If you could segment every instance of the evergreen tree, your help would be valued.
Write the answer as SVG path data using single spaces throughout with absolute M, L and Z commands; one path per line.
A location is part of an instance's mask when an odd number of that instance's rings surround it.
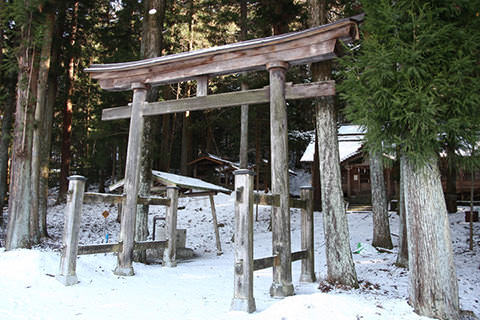
M 357 54 L 343 60 L 345 82 L 340 86 L 342 97 L 346 100 L 348 117 L 352 120 L 368 127 L 367 144 L 372 151 L 379 152 L 383 144 L 400 150 L 404 181 L 405 205 L 407 220 L 410 279 L 410 302 L 418 314 L 443 319 L 460 319 L 458 287 L 456 278 L 447 212 L 439 175 L 438 160 L 442 137 L 447 136 L 458 141 L 472 137 L 480 128 L 480 62 L 480 19 L 478 15 L 479 1 L 363 1 L 366 18 L 364 28 L 364 39 Z

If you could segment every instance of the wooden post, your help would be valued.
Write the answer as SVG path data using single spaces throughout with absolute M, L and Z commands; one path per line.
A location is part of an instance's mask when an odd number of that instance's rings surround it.
M 196 78 L 197 82 L 197 87 L 196 96 L 198 97 L 203 96 L 207 96 L 208 94 L 208 78 L 207 76 L 204 76 Z
M 272 214 L 272 245 L 273 255 L 278 257 L 278 263 L 274 264 L 273 269 L 273 281 L 270 290 L 271 297 L 286 297 L 294 294 L 294 290 L 292 282 L 291 265 L 291 245 L 290 222 L 289 199 L 288 155 L 288 144 L 287 117 L 285 97 L 285 75 L 288 64 L 281 61 L 268 63 L 266 67 L 270 74 L 270 111 L 271 133 L 271 180 L 272 192 L 280 196 L 280 207 L 273 207 Z
M 59 272 L 56 277 L 56 279 L 66 286 L 69 286 L 78 283 L 76 272 L 76 262 L 78 250 L 78 242 L 84 191 L 86 177 L 80 176 L 72 176 L 68 178 L 69 182 L 69 187 L 67 195 L 67 202 L 65 210 L 65 219 L 63 235 L 63 241 Z
M 253 172 L 248 170 L 238 170 L 234 172 L 235 178 L 235 186 L 236 198 L 235 205 L 234 256 L 234 296 L 231 305 L 231 310 L 237 311 L 254 312 L 256 309 L 255 301 L 253 295 Z
M 210 202 L 212 215 L 214 228 L 216 240 L 217 254 L 217 255 L 221 255 L 223 254 L 221 246 L 220 238 L 219 234 L 217 218 L 216 214 L 216 210 L 213 195 L 214 194 L 210 192 L 209 195 Z
M 122 276 L 130 276 L 134 275 L 132 263 L 134 246 L 136 217 L 140 167 L 140 158 L 143 141 L 143 136 L 144 120 L 142 112 L 144 104 L 146 100 L 147 87 L 140 83 L 136 83 L 131 87 L 134 90 L 128 141 L 124 189 L 125 197 L 122 206 L 122 213 L 120 239 L 123 245 L 121 250 L 118 254 L 118 263 L 116 268 L 114 274 Z
M 170 267 L 176 267 L 176 241 L 177 219 L 178 197 L 179 190 L 177 186 L 167 186 L 167 196 L 170 200 L 170 206 L 167 207 L 166 218 L 167 231 L 167 235 L 168 245 L 164 252 L 163 261 L 163 266 Z
M 304 209 L 301 210 L 301 250 L 307 252 L 307 257 L 302 260 L 300 282 L 316 282 L 314 260 L 314 238 L 313 203 L 313 188 L 310 186 L 302 186 L 300 191 L 301 195 L 301 199 L 304 200 L 306 205 Z

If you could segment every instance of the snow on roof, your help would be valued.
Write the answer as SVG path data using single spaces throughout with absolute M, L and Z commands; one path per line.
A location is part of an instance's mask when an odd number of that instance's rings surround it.
M 340 160 L 341 162 L 345 160 L 355 154 L 358 153 L 362 145 L 362 141 L 339 141 L 339 146 Z M 307 147 L 300 161 L 303 162 L 313 162 L 314 156 L 315 145 L 315 141 L 312 141 Z
M 159 171 L 152 170 L 152 175 L 156 178 L 162 182 L 167 185 L 173 185 L 185 188 L 192 189 L 211 191 L 216 191 L 225 193 L 230 194 L 231 190 L 222 187 L 211 183 L 206 182 L 197 178 L 188 177 Z
M 358 152 L 363 144 L 362 141 L 365 130 L 363 127 L 356 125 L 343 125 L 339 127 L 338 132 L 339 147 L 340 159 L 341 162 L 345 160 Z M 300 160 L 302 162 L 313 162 L 314 156 L 315 146 L 315 142 L 314 140 L 310 142 Z
M 220 192 L 229 194 L 233 191 L 211 183 L 209 183 L 197 178 L 188 177 L 159 171 L 156 170 L 152 170 L 152 178 L 160 182 L 165 185 L 176 186 L 183 188 L 199 190 Z M 124 179 L 123 179 L 107 188 L 112 191 L 124 185 Z

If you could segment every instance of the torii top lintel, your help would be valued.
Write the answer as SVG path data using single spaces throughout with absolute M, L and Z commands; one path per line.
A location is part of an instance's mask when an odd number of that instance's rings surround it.
M 189 80 L 204 76 L 211 76 L 229 74 L 239 72 L 265 69 L 267 63 L 274 61 L 284 61 L 291 65 L 303 64 L 333 59 L 335 55 L 335 48 L 339 40 L 346 42 L 358 38 L 358 23 L 362 20 L 363 15 L 344 19 L 325 25 L 301 31 L 264 38 L 245 41 L 227 45 L 136 61 L 120 63 L 91 65 L 86 71 L 90 73 L 93 79 L 97 79 L 103 89 L 116 91 L 131 90 L 133 83 L 143 83 L 148 85 L 155 86 Z

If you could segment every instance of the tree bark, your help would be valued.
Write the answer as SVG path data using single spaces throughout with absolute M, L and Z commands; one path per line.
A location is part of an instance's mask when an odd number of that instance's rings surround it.
M 15 81 L 12 79 L 6 83 L 7 91 L 7 96 L 5 100 L 3 111 L 2 127 L 0 143 L 0 211 L 5 204 L 6 193 L 7 187 L 8 165 L 9 155 L 9 148 L 11 140 L 12 132 L 12 126 L 14 118 L 15 104 Z M 3 209 L 2 211 L 2 217 L 3 215 Z M 3 223 L 3 217 L 1 220 Z
M 383 170 L 382 154 L 378 152 L 379 153 L 370 153 L 369 158 L 370 166 L 371 189 L 373 224 L 373 235 L 372 246 L 390 249 L 393 248 L 390 231 L 388 215 L 387 200 Z
M 15 75 L 11 72 L 7 74 L 3 74 L 2 80 L 5 84 L 6 97 L 4 101 L 3 108 L 2 126 L 0 140 L 0 211 L 1 209 L 0 218 L 0 227 L 3 227 L 3 208 L 5 204 L 7 185 L 9 150 L 11 139 L 11 134 L 15 108 Z M 3 46 L 4 48 L 3 28 L 0 27 L 0 66 L 3 61 Z M 5 10 L 5 2 L 0 0 L 0 11 Z
M 408 240 L 407 223 L 407 219 L 405 207 L 405 202 L 404 183 L 405 185 L 404 170 L 405 162 L 406 160 L 404 156 L 400 156 L 400 179 L 399 198 L 399 202 L 398 207 L 400 219 L 399 228 L 399 247 L 397 256 L 396 265 L 403 268 L 408 268 Z
M 322 199 L 322 207 L 326 254 L 327 266 L 327 281 L 358 288 L 358 282 L 350 246 L 348 224 L 345 210 L 341 177 L 337 130 L 337 112 L 333 97 L 323 97 L 316 100 L 316 124 L 318 149 L 322 150 L 319 154 L 319 163 Z M 326 0 L 309 0 L 309 22 L 311 28 L 326 23 Z M 321 63 L 311 64 L 313 81 L 331 80 L 331 63 L 327 61 Z
M 38 243 L 42 234 L 40 226 L 40 212 L 39 208 L 40 198 L 44 196 L 40 191 L 40 178 L 41 174 L 40 169 L 42 144 L 42 136 L 45 136 L 44 128 L 43 124 L 46 117 L 46 101 L 48 77 L 50 66 L 51 51 L 55 20 L 55 11 L 48 11 L 45 17 L 45 27 L 40 58 L 36 103 L 34 119 L 35 124 L 33 134 L 32 157 L 32 213 L 32 239 L 33 243 Z
M 9 212 L 6 242 L 6 250 L 10 250 L 20 248 L 29 248 L 31 245 L 30 224 L 31 212 L 31 153 L 33 133 L 33 120 L 35 104 L 31 101 L 34 96 L 33 84 L 35 80 L 34 71 L 34 49 L 32 49 L 33 31 L 31 30 L 32 16 L 27 9 L 27 20 L 25 24 L 21 26 L 22 32 L 19 51 L 17 58 L 18 62 L 18 67 L 17 96 L 12 157 L 11 178 L 9 204 L 8 212 Z M 26 8 L 31 10 L 28 2 Z
M 405 182 L 404 186 L 407 220 L 409 260 L 409 301 L 419 315 L 442 319 L 460 319 L 458 287 L 454 261 L 448 216 L 444 199 L 437 159 L 432 159 L 423 165 L 416 164 L 407 158 L 403 165 Z
M 61 163 L 59 183 L 59 190 L 57 202 L 64 202 L 66 198 L 66 193 L 68 189 L 68 178 L 70 170 L 70 166 L 72 158 L 71 149 L 72 124 L 73 108 L 73 102 L 72 100 L 74 92 L 75 71 L 75 61 L 76 59 L 75 54 L 72 49 L 75 47 L 77 38 L 78 24 L 79 1 L 75 1 L 73 5 L 72 22 L 70 38 L 70 49 L 71 49 L 68 67 L 67 82 L 67 99 L 66 104 L 62 112 L 63 116 L 63 128 L 61 154 Z
M 141 56 L 144 58 L 151 58 L 160 56 L 163 43 L 162 31 L 163 29 L 163 20 L 165 12 L 165 0 L 149 0 L 144 2 L 144 9 L 143 32 L 141 47 Z M 155 143 L 154 134 L 156 130 L 155 120 L 150 117 L 146 117 L 144 121 L 143 142 L 140 159 L 140 172 L 139 195 L 144 196 L 149 196 L 152 179 L 153 152 Z M 143 241 L 147 240 L 148 234 L 148 221 L 149 205 L 137 205 L 137 212 L 135 234 L 135 241 Z M 147 102 L 152 102 L 158 100 L 158 88 L 150 88 L 147 93 Z M 146 250 L 136 250 L 133 257 L 134 261 L 142 262 L 146 262 Z M 167 155 L 161 154 L 162 157 Z

